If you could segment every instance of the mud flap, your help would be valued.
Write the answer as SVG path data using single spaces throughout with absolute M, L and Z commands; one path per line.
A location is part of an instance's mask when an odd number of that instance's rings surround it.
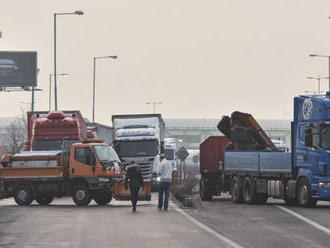
M 117 183 L 112 187 L 112 189 L 113 197 L 117 200 L 131 200 L 129 186 L 127 190 L 125 188 L 125 181 L 121 181 Z M 143 191 L 139 192 L 138 196 L 138 200 L 143 201 L 150 201 L 151 199 L 151 186 L 152 182 L 150 181 L 145 181 L 144 183 L 144 187 Z

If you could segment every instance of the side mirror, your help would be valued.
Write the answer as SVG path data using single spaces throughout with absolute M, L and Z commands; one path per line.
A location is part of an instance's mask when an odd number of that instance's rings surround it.
M 311 124 L 307 126 L 306 125 L 305 134 L 305 146 L 309 147 L 318 148 L 320 147 L 320 126 L 318 125 Z
M 312 147 L 312 142 L 313 144 L 312 139 L 312 132 L 311 127 L 306 127 L 305 132 L 305 146 L 310 147 Z
M 160 153 L 163 154 L 164 152 L 164 141 L 161 141 L 160 146 Z

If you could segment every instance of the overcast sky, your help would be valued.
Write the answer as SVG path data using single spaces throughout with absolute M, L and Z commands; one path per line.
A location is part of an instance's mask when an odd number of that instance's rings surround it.
M 15 1 L 1 1 L 0 16 L 0 30 L 2 34 L 0 41 L 0 51 L 38 51 L 38 87 L 43 91 L 36 93 L 36 110 L 48 110 L 49 74 L 53 72 L 53 12 L 85 11 L 83 16 L 59 16 L 57 20 L 58 73 L 70 73 L 69 78 L 58 78 L 58 108 L 65 110 L 80 110 L 85 117 L 92 119 L 92 98 L 93 56 L 118 55 L 119 60 L 98 60 L 96 78 L 96 121 L 108 125 L 112 114 L 152 113 L 152 106 L 145 103 L 154 101 L 164 103 L 156 106 L 156 111 L 161 113 L 165 118 L 218 118 L 235 110 L 249 112 L 257 118 L 268 119 L 278 119 L 291 118 L 293 110 L 293 97 L 307 90 L 314 92 L 317 88 L 317 81 L 305 79 L 309 76 L 328 76 L 328 58 L 309 58 L 310 53 L 330 55 L 330 1 L 326 0 L 191 0 L 107 0 L 81 1 L 65 0 L 47 1 L 43 0 Z M 22 107 L 28 110 L 32 94 L 24 92 L 0 93 L 1 117 L 20 116 Z M 322 82 L 322 90 L 328 89 L 328 80 Z

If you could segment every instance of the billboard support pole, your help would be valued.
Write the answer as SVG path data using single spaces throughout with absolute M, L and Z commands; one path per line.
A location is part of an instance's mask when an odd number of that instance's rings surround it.
M 34 110 L 34 86 L 32 86 L 32 94 L 31 107 L 31 111 L 33 114 Z

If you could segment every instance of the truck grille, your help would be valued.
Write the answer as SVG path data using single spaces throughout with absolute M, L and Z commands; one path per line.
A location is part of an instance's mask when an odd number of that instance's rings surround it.
M 141 162 L 137 163 L 139 164 L 143 178 L 146 179 L 150 179 L 152 174 L 152 168 L 153 164 L 152 163 L 148 163 Z

